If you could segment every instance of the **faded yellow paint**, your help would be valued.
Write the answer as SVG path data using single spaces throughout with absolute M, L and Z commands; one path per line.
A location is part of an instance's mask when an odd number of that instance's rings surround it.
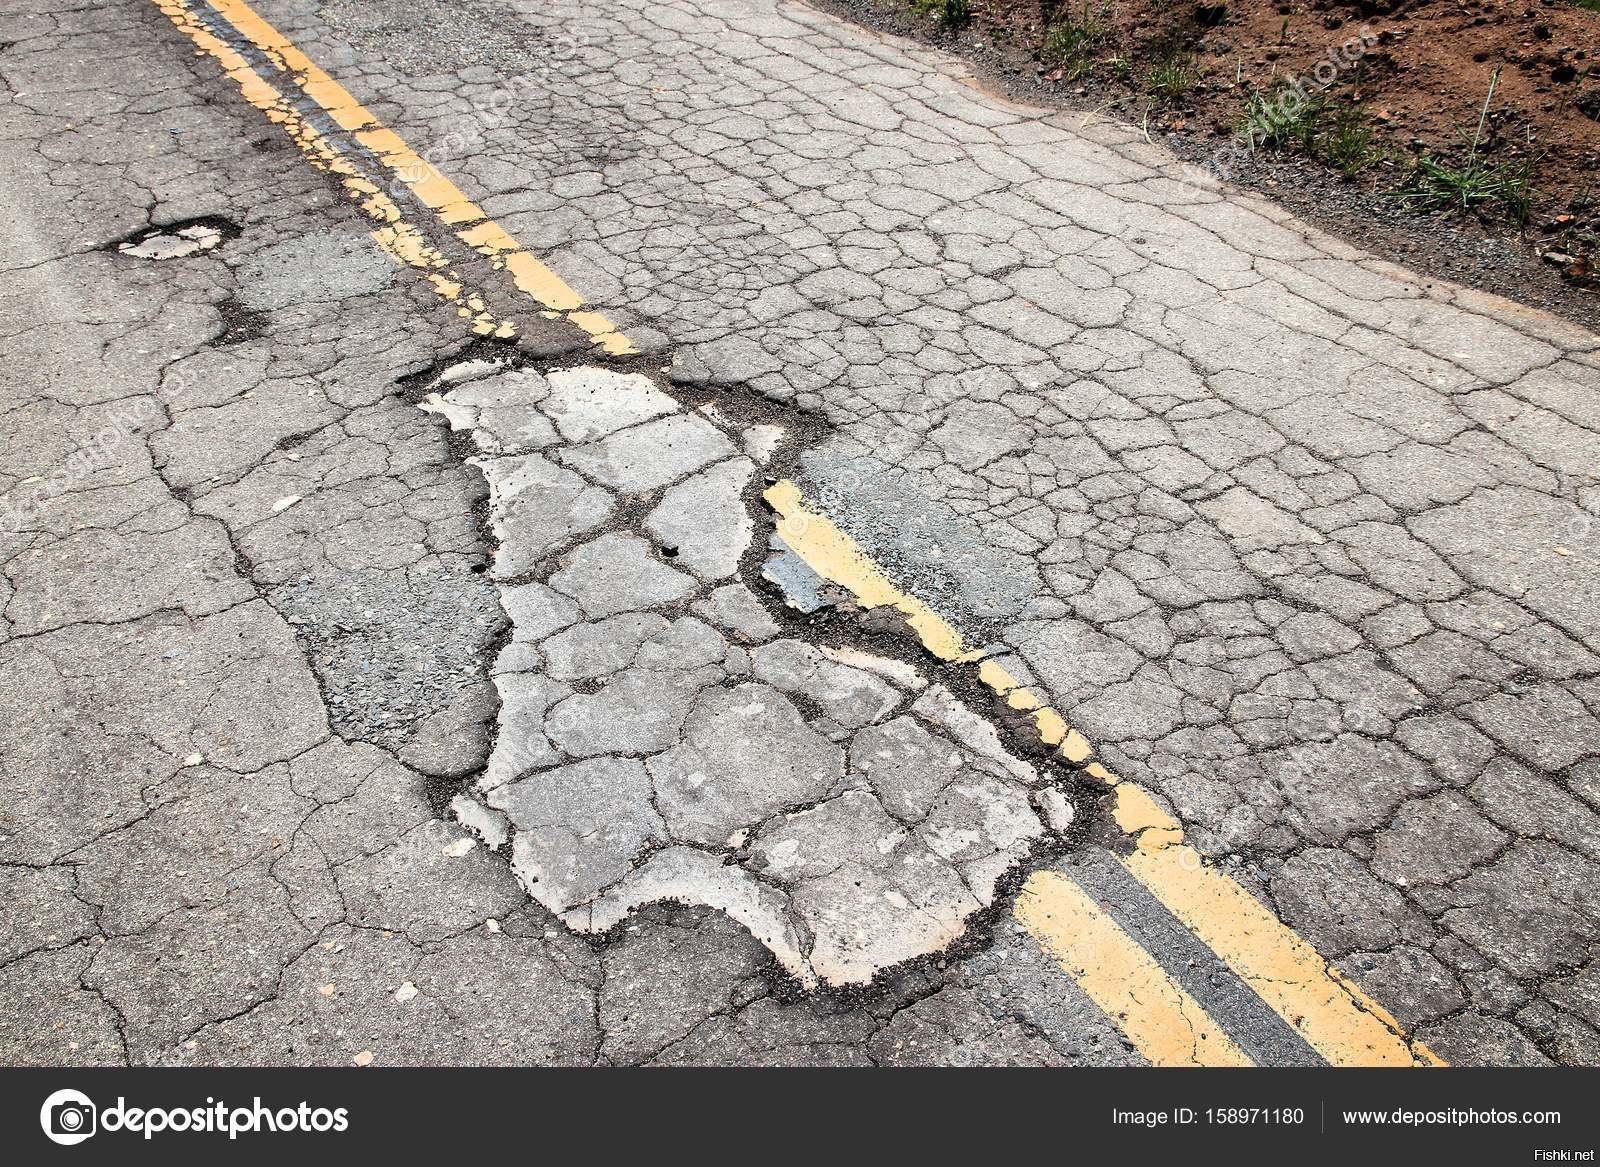
M 611 323 L 608 318 L 597 312 L 580 311 L 569 313 L 568 319 L 588 333 L 596 344 L 604 351 L 611 355 L 628 355 L 637 352 L 632 342 Z
M 998 694 L 1006 696 L 1008 704 L 1019 710 L 1030 710 L 1038 707 L 1038 702 L 1010 672 L 992 660 L 985 660 L 979 664 L 979 678 Z
M 505 254 L 503 259 L 498 258 L 500 251 L 495 252 L 496 259 L 512 276 L 517 287 L 550 309 L 559 312 L 572 312 L 582 306 L 583 300 L 545 265 L 529 253 L 519 252 Z
M 1173 845 L 1182 842 L 1182 828 L 1146 790 L 1132 783 L 1119 783 L 1112 790 L 1112 815 L 1120 830 L 1134 838 L 1139 849 Z
M 1093 755 L 1093 749 L 1087 738 L 1078 731 L 1069 727 L 1061 747 L 1061 753 L 1070 762 L 1075 765 L 1082 765 L 1089 762 Z
M 447 178 L 243 0 L 210 0 L 213 8 L 260 51 L 294 77 L 299 89 L 371 152 L 425 206 L 465 244 L 509 273 L 515 286 L 549 312 L 561 314 L 610 355 L 628 355 L 638 349 L 601 311 L 579 311 L 585 302 L 569 285 L 524 248 Z M 366 216 L 379 224 L 372 237 L 396 262 L 420 271 L 432 287 L 483 335 L 511 336 L 516 326 L 489 313 L 481 297 L 466 292 L 463 278 L 456 272 L 437 273 L 450 265 L 414 225 L 406 223 L 398 205 L 369 181 L 263 77 L 235 49 L 210 31 L 191 11 L 189 0 L 152 0 L 200 49 L 217 60 L 248 101 L 286 130 L 315 166 L 335 173 Z
M 979 664 L 979 678 L 986 686 L 1005 699 L 1010 708 L 1031 713 L 1039 738 L 1045 745 L 1053 748 L 1063 746 L 1071 731 L 1064 720 L 1053 710 L 1043 705 L 1038 698 L 1007 670 L 992 660 L 985 660 Z
M 1139 848 L 1121 860 L 1135 877 L 1331 1064 L 1342 1066 L 1383 1066 L 1440 1065 L 1441 1061 L 1420 1042 L 1407 1042 L 1398 1023 L 1359 988 L 1332 967 L 1311 946 L 1280 922 L 1276 915 L 1226 875 L 1208 866 L 1191 846 L 1176 844 Z
M 387 195 L 359 175 L 349 162 L 292 108 L 288 100 L 253 68 L 233 47 L 214 35 L 191 11 L 187 0 L 153 0 L 157 7 L 196 44 L 198 49 L 216 59 L 226 75 L 238 85 L 243 96 L 288 133 L 314 166 L 338 175 L 346 191 L 367 217 L 379 225 L 372 227 L 371 238 L 398 264 L 416 269 L 444 299 L 464 315 L 472 315 L 463 298 L 461 280 L 452 272 L 441 275 L 438 270 L 449 264 L 416 227 L 404 221 L 399 209 Z M 482 334 L 504 334 L 505 323 L 478 316 L 473 329 Z
M 863 608 L 892 607 L 903 614 L 925 648 L 942 661 L 977 664 L 978 679 L 1015 709 L 1031 713 L 1041 740 L 1048 746 L 1073 746 L 1069 760 L 1075 760 L 1081 738 L 1074 734 L 1057 712 L 1047 707 L 1007 669 L 966 644 L 960 632 L 921 601 L 894 585 L 849 536 L 825 516 L 806 505 L 793 481 L 783 480 L 769 488 L 763 497 L 779 516 L 778 533 L 811 569 L 830 582 L 847 588 Z
M 779 516 L 778 532 L 798 555 L 822 578 L 848 589 L 863 608 L 891 607 L 903 613 L 925 647 L 941 660 L 962 663 L 977 662 L 979 680 L 1018 711 L 1030 712 L 1041 741 L 1072 765 L 1083 765 L 1092 759 L 1092 748 L 1087 740 L 1004 667 L 969 647 L 955 628 L 920 601 L 894 585 L 849 536 L 819 512 L 806 505 L 796 484 L 786 479 L 770 487 L 763 497 Z
M 1083 768 L 1085 773 L 1109 786 L 1117 786 L 1121 780 L 1100 762 L 1095 761 L 1088 764 Z
M 1145 1059 L 1155 1066 L 1252 1066 L 1253 1061 L 1184 989 L 1073 880 L 1056 870 L 1034 873 L 1018 895 L 1014 913 L 1019 922 L 1118 1027 Z
M 1112 790 L 1112 820 L 1135 841 L 1135 852 L 1124 861 L 1155 895 L 1331 1063 L 1345 1065 L 1443 1064 L 1419 1043 L 1408 1042 L 1397 1023 L 1234 880 L 1204 862 L 1198 852 L 1184 844 L 1182 825 L 1143 787 L 1120 778 L 1094 757 L 1090 742 L 1003 667 L 971 650 L 949 623 L 897 587 L 840 528 L 805 504 L 797 486 L 787 479 L 771 487 L 763 497 L 779 516 L 778 531 L 791 548 L 823 579 L 848 589 L 863 608 L 889 606 L 903 612 L 930 652 L 949 663 L 976 663 L 979 679 L 1014 709 L 1030 713 L 1045 744 L 1055 746 L 1057 755 Z
M 786 479 L 770 487 L 763 497 L 779 516 L 778 534 L 819 576 L 849 589 L 863 608 L 891 607 L 902 613 L 925 647 L 939 659 L 953 661 L 969 658 L 969 652 L 958 631 L 921 601 L 899 590 L 844 532 L 824 516 L 803 504 L 797 485 Z

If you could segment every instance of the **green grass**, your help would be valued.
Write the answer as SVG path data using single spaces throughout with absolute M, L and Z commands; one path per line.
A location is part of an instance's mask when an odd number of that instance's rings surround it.
M 1146 91 L 1161 101 L 1172 103 L 1181 101 L 1202 77 L 1202 71 L 1191 33 L 1182 24 L 1172 23 L 1151 42 L 1150 49 L 1152 64 L 1145 82 Z
M 1316 95 L 1299 93 L 1286 86 L 1271 94 L 1255 92 L 1249 98 L 1244 116 L 1238 127 L 1238 132 L 1252 149 L 1297 149 L 1313 154 L 1324 107 L 1323 101 Z
M 1090 4 L 1085 0 L 1080 12 L 1075 14 L 1070 10 L 1046 30 L 1041 46 L 1041 56 L 1061 69 L 1064 78 L 1070 80 L 1087 75 L 1094 70 L 1098 54 L 1110 39 L 1110 28 L 1107 22 L 1091 10 Z
M 1385 157 L 1364 111 L 1358 104 L 1331 102 L 1319 94 L 1301 94 L 1286 86 L 1273 94 L 1252 93 L 1237 131 L 1252 148 L 1301 153 L 1320 160 L 1338 169 L 1346 178 L 1353 178 Z
M 1499 83 L 1499 68 L 1490 75 L 1490 87 L 1468 146 L 1466 161 L 1457 165 L 1424 153 L 1412 167 L 1404 186 L 1394 193 L 1406 205 L 1424 210 L 1466 211 L 1495 207 L 1504 212 L 1512 223 L 1525 224 L 1533 208 L 1533 170 L 1529 162 L 1487 162 L 1478 156 L 1478 147 L 1483 145 L 1483 129 L 1490 116 L 1490 106 Z
M 1514 223 L 1525 224 L 1531 212 L 1532 190 L 1529 163 L 1488 164 L 1474 158 L 1458 166 L 1425 155 L 1417 161 L 1405 186 L 1398 194 L 1404 204 L 1423 209 L 1470 210 L 1485 207 L 1499 207 Z
M 1346 178 L 1353 178 L 1383 157 L 1382 151 L 1378 148 L 1364 111 L 1357 105 L 1349 105 L 1341 108 L 1334 116 L 1331 124 L 1316 139 L 1317 151 L 1322 158 L 1339 169 Z
M 1495 163 L 1482 159 L 1479 154 L 1488 114 L 1500 75 L 1498 68 L 1492 75 L 1486 99 L 1464 161 L 1456 163 L 1425 155 L 1416 161 L 1403 187 L 1394 193 L 1406 205 L 1421 209 L 1462 211 L 1497 208 L 1519 225 L 1525 224 L 1530 214 L 1532 201 L 1531 164 L 1526 161 Z
M 971 18 L 970 0 L 910 0 L 911 9 L 920 14 L 934 17 L 943 25 L 949 28 L 958 28 L 969 22 Z
M 1195 53 L 1182 49 L 1166 54 L 1153 65 L 1146 79 L 1147 90 L 1155 97 L 1171 102 L 1181 100 L 1199 80 L 1202 74 Z

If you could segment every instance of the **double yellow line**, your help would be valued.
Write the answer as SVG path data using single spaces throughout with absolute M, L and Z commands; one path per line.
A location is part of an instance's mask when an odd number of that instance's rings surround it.
M 1142 786 L 1123 780 L 1094 758 L 1090 743 L 1012 674 L 967 645 L 958 630 L 919 599 L 904 592 L 831 520 L 808 507 L 792 481 L 771 486 L 764 497 L 780 517 L 777 533 L 820 576 L 849 590 L 862 608 L 891 607 L 899 611 L 927 649 L 943 661 L 976 666 L 978 678 L 1012 708 L 1030 716 L 1042 741 L 1064 760 L 1111 790 L 1113 820 L 1133 841 L 1132 851 L 1117 860 L 1323 1058 L 1333 1065 L 1387 1065 L 1440 1064 L 1436 1056 L 1403 1033 L 1400 1024 L 1233 879 L 1205 862 L 1183 839 L 1183 828 Z M 1249 1064 L 1249 1060 L 1193 999 L 1068 874 L 1040 871 L 1025 884 L 1014 909 L 1017 917 L 1151 1062 L 1159 1064 Z
M 1119 778 L 1095 759 L 1091 743 L 1005 669 L 970 649 L 954 626 L 893 583 L 841 529 L 806 505 L 793 482 L 783 481 L 766 492 L 785 542 L 820 576 L 849 590 L 863 608 L 891 607 L 901 612 L 926 648 L 942 661 L 975 666 L 980 680 L 1016 710 L 1030 716 L 1042 741 L 1061 758 L 1110 788 L 1114 819 L 1134 844 L 1119 862 L 1329 1063 L 1340 1065 L 1438 1064 L 1436 1058 L 1243 888 L 1184 843 L 1182 827 L 1143 788 Z M 313 165 L 336 176 L 372 224 L 372 237 L 396 262 L 414 270 L 480 334 L 507 337 L 518 331 L 515 319 L 496 317 L 453 264 L 404 213 L 404 200 L 426 208 L 457 242 L 508 275 L 542 317 L 569 320 L 607 354 L 626 355 L 637 349 L 604 314 L 586 307 L 580 296 L 243 0 L 151 0 L 238 85 L 243 96 L 287 132 Z M 1153 1063 L 1243 1065 L 1252 1061 L 1229 1034 L 1067 873 L 1043 870 L 1030 878 L 1015 903 L 1016 917 Z
M 515 321 L 496 318 L 451 263 L 404 214 L 390 192 L 402 190 L 435 215 L 460 243 L 510 275 L 516 287 L 536 303 L 541 316 L 570 320 L 608 354 L 625 355 L 637 350 L 603 313 L 585 308 L 583 298 L 488 216 L 457 187 L 242 0 L 153 0 L 157 7 L 238 85 L 243 96 L 287 132 L 315 167 L 338 175 L 346 192 L 374 224 L 371 236 L 394 260 L 417 271 L 479 334 L 509 337 L 517 331 Z M 259 57 L 254 65 L 241 49 L 247 43 Z M 326 121 L 311 113 L 313 104 Z

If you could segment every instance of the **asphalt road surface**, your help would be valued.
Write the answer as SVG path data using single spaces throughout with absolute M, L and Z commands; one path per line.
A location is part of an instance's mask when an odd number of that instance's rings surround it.
M 1008 103 L 944 55 L 876 35 L 793 0 L 118 0 L 77 6 L 1 0 L 0 393 L 0 1059 L 9 1064 L 1592 1064 L 1600 1061 L 1600 476 L 1600 336 L 1507 301 L 1411 276 L 1177 163 L 1129 125 Z

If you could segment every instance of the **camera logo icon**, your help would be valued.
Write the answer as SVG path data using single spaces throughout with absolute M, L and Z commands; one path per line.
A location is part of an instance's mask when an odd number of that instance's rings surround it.
M 75 1145 L 95 1135 L 97 1127 L 97 1107 L 87 1096 L 77 1090 L 63 1089 L 54 1092 L 48 1096 L 41 1107 L 40 1120 L 45 1135 L 59 1145 Z

